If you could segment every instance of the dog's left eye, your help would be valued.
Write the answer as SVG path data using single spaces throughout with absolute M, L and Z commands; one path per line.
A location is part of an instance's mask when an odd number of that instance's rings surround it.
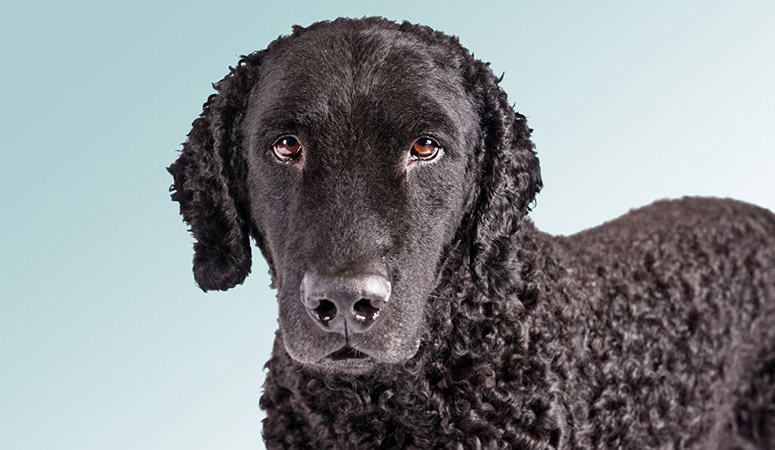
M 275 141 L 273 145 L 273 151 L 276 158 L 282 161 L 289 161 L 297 158 L 301 155 L 302 149 L 301 144 L 295 136 L 283 136 Z
M 438 155 L 442 148 L 435 139 L 428 137 L 424 137 L 416 140 L 412 145 L 409 158 L 414 161 L 421 160 L 426 161 L 434 159 Z

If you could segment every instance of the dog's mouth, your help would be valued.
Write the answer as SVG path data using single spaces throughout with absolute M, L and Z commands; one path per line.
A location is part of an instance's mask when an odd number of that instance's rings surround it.
M 330 354 L 327 358 L 333 361 L 358 360 L 364 359 L 370 356 L 353 348 L 348 345 Z
M 348 345 L 347 345 L 331 353 L 312 365 L 327 371 L 329 371 L 354 375 L 364 374 L 370 371 L 374 368 L 378 361 L 373 357 Z

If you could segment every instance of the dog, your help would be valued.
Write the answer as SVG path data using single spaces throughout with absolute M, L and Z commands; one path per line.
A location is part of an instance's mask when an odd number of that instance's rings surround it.
M 246 56 L 217 84 L 169 171 L 173 176 L 172 197 L 195 238 L 193 268 L 196 283 L 203 291 L 228 289 L 243 282 L 251 267 L 251 237 L 266 260 L 279 305 L 279 326 L 260 405 L 267 412 L 262 434 L 269 449 L 775 449 L 775 214 L 735 200 L 695 198 L 657 202 L 595 228 L 563 238 L 538 231 L 527 215 L 542 184 L 539 164 L 525 116 L 515 112 L 487 63 L 475 59 L 456 39 L 421 25 L 368 18 L 319 22 L 277 39 L 265 49 Z

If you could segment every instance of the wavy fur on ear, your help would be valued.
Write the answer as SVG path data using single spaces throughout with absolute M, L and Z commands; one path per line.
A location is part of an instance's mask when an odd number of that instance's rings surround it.
M 195 280 L 203 291 L 228 289 L 242 283 L 251 270 L 250 225 L 245 189 L 246 165 L 240 146 L 239 125 L 243 118 L 249 93 L 257 78 L 256 69 L 264 52 L 257 52 L 241 58 L 236 67 L 231 67 L 228 75 L 212 86 L 219 92 L 211 95 L 203 106 L 203 113 L 193 122 L 191 131 L 179 157 L 168 169 L 175 181 L 170 189 L 173 200 L 179 202 L 180 212 L 195 238 L 193 268 Z M 261 244 L 259 235 L 253 230 L 254 237 Z
M 482 133 L 479 152 L 482 156 L 481 188 L 474 209 L 474 227 L 471 244 L 471 269 L 477 286 L 488 295 L 503 296 L 518 288 L 519 263 L 513 253 L 512 239 L 542 186 L 539 163 L 530 136 L 532 130 L 528 128 L 525 116 L 515 112 L 508 102 L 506 92 L 498 85 L 502 79 L 495 76 L 487 64 L 477 60 L 475 64 L 474 83 L 474 94 L 480 99 Z

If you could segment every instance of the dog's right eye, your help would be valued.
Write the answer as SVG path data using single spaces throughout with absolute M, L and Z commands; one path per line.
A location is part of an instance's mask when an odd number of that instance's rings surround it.
M 439 143 L 435 139 L 428 137 L 424 137 L 416 140 L 412 145 L 409 156 L 410 161 L 429 161 L 434 159 L 442 149 Z
M 273 151 L 276 158 L 281 161 L 288 161 L 296 159 L 301 156 L 302 150 L 301 144 L 295 136 L 283 136 L 276 140 L 273 145 Z

